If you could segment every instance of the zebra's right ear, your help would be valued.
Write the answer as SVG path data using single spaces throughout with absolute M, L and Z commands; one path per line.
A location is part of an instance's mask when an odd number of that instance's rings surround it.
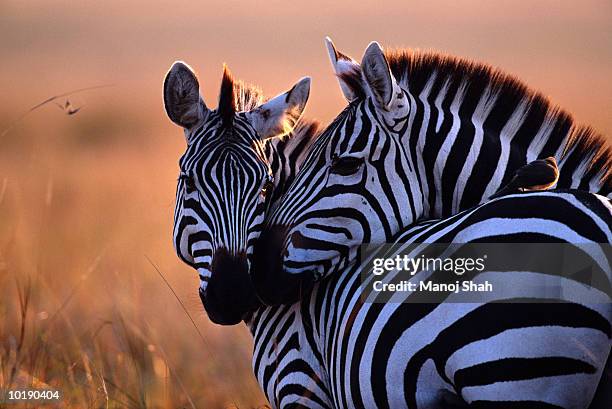
M 186 129 L 189 129 L 204 119 L 207 109 L 199 93 L 199 84 L 196 76 L 192 69 L 186 64 L 180 61 L 176 61 L 169 70 L 165 78 L 163 92 L 165 109 L 168 116 L 172 121 Z
M 331 63 L 339 82 L 341 89 L 346 100 L 350 102 L 365 94 L 362 82 L 361 81 L 361 66 L 350 57 L 338 51 L 329 37 L 325 37 L 325 42 Z

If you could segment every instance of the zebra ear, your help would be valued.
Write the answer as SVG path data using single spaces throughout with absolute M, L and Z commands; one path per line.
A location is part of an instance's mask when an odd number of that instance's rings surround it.
M 337 77 L 342 91 L 346 100 L 350 102 L 356 99 L 363 94 L 363 86 L 361 83 L 361 68 L 359 64 L 350 57 L 338 51 L 329 37 L 325 37 L 325 42 L 326 46 L 332 66 Z
M 365 81 L 373 97 L 383 109 L 388 110 L 393 106 L 394 99 L 398 98 L 399 87 L 396 80 L 390 71 L 389 65 L 381 47 L 377 42 L 372 42 L 367 48 L 362 59 L 362 70 Z
M 295 84 L 290 90 L 271 99 L 258 107 L 247 113 L 247 117 L 262 139 L 284 135 L 291 132 L 302 115 L 309 97 L 311 80 L 310 77 L 304 77 Z
M 169 118 L 175 123 L 187 129 L 190 129 L 204 118 L 207 109 L 199 93 L 199 84 L 196 76 L 192 69 L 186 64 L 180 61 L 176 61 L 172 66 L 165 77 L 163 93 L 165 110 Z

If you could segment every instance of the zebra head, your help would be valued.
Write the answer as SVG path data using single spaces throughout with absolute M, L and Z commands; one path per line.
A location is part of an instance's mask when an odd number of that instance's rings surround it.
M 328 50 L 343 92 L 349 104 L 321 134 L 313 146 L 293 182 L 269 216 L 264 230 L 254 252 L 253 282 L 262 301 L 272 304 L 293 302 L 300 298 L 300 292 L 315 280 L 350 267 L 357 260 L 362 243 L 386 243 L 402 228 L 415 222 L 422 214 L 423 198 L 411 158 L 401 140 L 411 116 L 410 100 L 406 91 L 399 87 L 380 46 L 372 42 L 365 52 L 361 65 L 335 49 L 328 39 Z
M 273 185 L 274 170 L 266 153 L 274 151 L 266 148 L 265 140 L 288 133 L 301 116 L 309 96 L 310 78 L 303 78 L 289 91 L 266 102 L 258 89 L 234 80 L 228 70 L 224 69 L 218 107 L 215 111 L 207 108 L 199 92 L 199 83 L 193 71 L 185 63 L 177 62 L 169 70 L 164 83 L 164 105 L 169 118 L 184 129 L 187 145 L 186 151 L 179 161 L 180 173 L 178 181 L 174 219 L 174 243 L 177 254 L 183 261 L 197 270 L 200 278 L 199 295 L 212 322 L 228 325 L 238 323 L 259 304 L 249 277 L 249 267 L 253 244 L 260 232 Z

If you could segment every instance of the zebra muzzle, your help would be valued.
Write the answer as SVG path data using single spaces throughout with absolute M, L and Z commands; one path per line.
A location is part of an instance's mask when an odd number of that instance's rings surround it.
M 254 247 L 251 278 L 257 295 L 261 302 L 267 305 L 291 304 L 301 299 L 302 295 L 312 287 L 313 281 L 313 275 L 308 273 L 298 274 L 286 273 L 284 266 L 284 256 L 286 252 L 285 243 L 286 235 L 289 229 L 284 226 L 277 225 L 268 228 L 262 232 Z
M 215 323 L 223 325 L 233 325 L 242 321 L 246 316 L 260 305 L 248 272 L 248 265 L 245 253 L 231 254 L 225 249 L 218 249 L 213 256 L 211 268 L 212 273 L 205 290 L 200 290 L 199 294 L 205 309 L 210 319 Z

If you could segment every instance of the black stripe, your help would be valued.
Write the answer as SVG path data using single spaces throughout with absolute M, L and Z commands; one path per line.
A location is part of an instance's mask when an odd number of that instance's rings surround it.
M 480 401 L 474 401 L 469 404 L 469 408 L 480 409 L 564 409 L 560 406 L 540 401 L 493 401 L 478 400 Z
M 507 358 L 489 362 L 482 363 L 456 371 L 454 375 L 455 386 L 459 389 L 472 386 L 486 385 L 498 382 L 517 381 L 544 377 L 548 377 L 582 373 L 591 374 L 596 373 L 596 368 L 584 361 L 566 357 L 542 357 L 538 358 Z
M 559 301 L 547 300 L 546 304 L 536 304 L 544 300 L 531 299 L 534 304 L 527 303 L 530 299 L 508 299 L 504 302 L 515 302 L 510 304 L 496 302 L 483 305 L 456 321 L 450 326 L 439 333 L 435 341 L 415 354 L 408 363 L 404 376 L 404 385 L 409 405 L 416 405 L 417 378 L 422 366 L 426 360 L 433 358 L 439 375 L 445 374 L 445 365 L 449 357 L 456 351 L 464 346 L 476 341 L 489 338 L 510 329 L 547 326 L 559 326 L 573 328 L 591 328 L 602 332 L 610 338 L 611 334 L 610 322 L 597 312 L 578 304 L 572 304 Z M 402 332 L 399 328 L 405 326 L 401 322 L 395 322 L 398 318 L 396 313 L 389 321 L 387 327 L 393 329 L 393 336 L 397 338 L 385 340 L 386 345 L 394 345 Z M 386 367 L 385 363 L 377 372 L 384 374 Z M 381 356 L 374 356 L 375 361 L 380 360 Z

